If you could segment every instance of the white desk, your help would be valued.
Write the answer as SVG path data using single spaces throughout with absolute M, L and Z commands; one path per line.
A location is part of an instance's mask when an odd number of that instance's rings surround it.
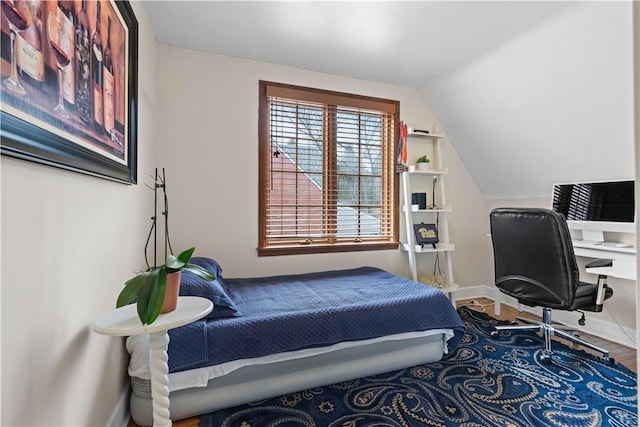
M 199 297 L 179 297 L 176 310 L 159 316 L 151 325 L 142 325 L 138 317 L 136 304 L 127 305 L 109 313 L 98 319 L 93 326 L 94 331 L 103 335 L 118 336 L 128 336 L 144 334 L 149 334 L 152 399 L 154 426 L 171 426 L 169 407 L 169 398 L 168 359 L 167 348 L 169 341 L 168 330 L 191 323 L 209 314 L 213 308 L 213 304 L 208 299 Z
M 573 243 L 575 255 L 580 257 L 612 259 L 612 267 L 602 267 L 585 269 L 587 273 L 600 274 L 631 280 L 637 280 L 636 257 L 636 247 L 607 242 L 601 243 L 597 243 L 574 240 Z

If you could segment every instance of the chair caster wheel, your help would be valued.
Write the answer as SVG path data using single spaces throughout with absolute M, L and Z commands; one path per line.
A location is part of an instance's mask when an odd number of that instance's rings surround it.
M 494 339 L 499 339 L 499 331 L 495 330 L 490 332 L 490 337 Z
M 615 363 L 615 359 L 611 357 L 606 357 L 605 356 L 604 361 L 611 365 L 614 365 Z
M 547 354 L 543 353 L 540 358 L 540 361 L 545 364 L 550 364 L 552 363 L 552 359 L 550 354 Z

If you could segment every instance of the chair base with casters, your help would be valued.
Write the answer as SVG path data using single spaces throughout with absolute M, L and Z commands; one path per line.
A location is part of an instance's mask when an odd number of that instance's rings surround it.
M 543 362 L 551 362 L 552 352 L 551 337 L 555 335 L 600 353 L 605 361 L 612 362 L 608 350 L 601 348 L 567 332 L 568 328 L 551 324 L 551 310 L 577 311 L 583 314 L 578 324 L 583 325 L 585 320 L 584 311 L 602 312 L 604 301 L 613 295 L 613 290 L 607 286 L 607 275 L 600 274 L 596 283 L 585 283 L 580 280 L 579 271 L 566 221 L 562 215 L 550 209 L 532 208 L 497 208 L 490 213 L 490 220 L 495 266 L 495 285 L 502 292 L 516 299 L 522 304 L 533 307 L 542 307 L 542 323 L 520 319 L 527 325 L 496 326 L 494 336 L 499 335 L 499 331 L 534 331 L 543 335 L 545 343 L 541 358 Z M 594 260 L 585 267 L 587 268 L 612 266 L 612 260 Z
M 528 319 L 516 318 L 518 320 L 529 324 L 526 325 L 494 326 L 495 330 L 491 333 L 493 337 L 499 337 L 500 331 L 534 331 L 540 333 L 544 336 L 545 344 L 545 348 L 542 353 L 541 361 L 545 363 L 551 363 L 552 350 L 551 343 L 551 337 L 555 335 L 563 338 L 569 341 L 602 353 L 604 361 L 614 364 L 614 359 L 609 356 L 609 351 L 586 341 L 569 333 L 566 332 L 559 327 L 551 324 L 551 309 L 544 307 L 542 314 L 542 322 L 535 322 Z

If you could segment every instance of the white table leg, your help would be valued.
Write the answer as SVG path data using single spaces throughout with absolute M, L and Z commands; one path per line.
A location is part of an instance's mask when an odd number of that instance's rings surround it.
M 167 332 L 163 331 L 150 334 L 150 360 L 153 418 L 155 427 L 164 427 L 173 425 L 170 418 L 169 402 L 168 355 L 167 350 L 169 342 L 169 336 Z

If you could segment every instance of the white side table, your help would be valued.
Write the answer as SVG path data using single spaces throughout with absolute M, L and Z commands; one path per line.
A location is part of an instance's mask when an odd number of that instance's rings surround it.
M 93 325 L 94 331 L 100 334 L 112 336 L 128 336 L 144 334 L 149 334 L 151 383 L 154 426 L 163 427 L 171 425 L 169 402 L 168 355 L 167 350 L 169 339 L 168 330 L 188 324 L 202 318 L 211 312 L 213 308 L 212 302 L 206 298 L 196 297 L 179 297 L 177 307 L 173 312 L 162 314 L 150 325 L 142 325 L 138 317 L 136 304 L 131 304 L 120 308 L 99 318 Z

